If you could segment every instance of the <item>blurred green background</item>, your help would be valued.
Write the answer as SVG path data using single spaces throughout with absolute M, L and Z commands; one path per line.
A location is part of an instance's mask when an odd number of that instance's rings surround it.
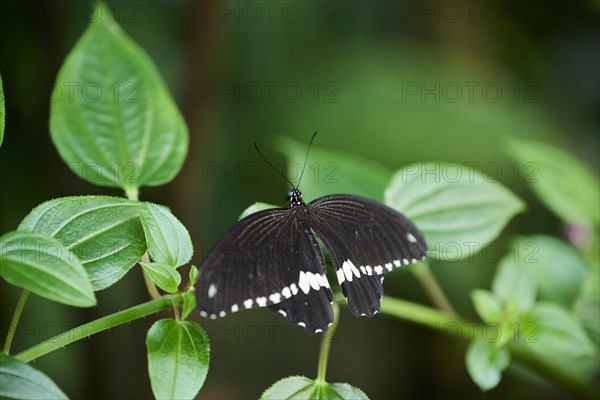
M 108 3 L 122 27 L 155 61 L 182 111 L 190 129 L 190 149 L 184 168 L 170 185 L 142 189 L 140 198 L 168 205 L 190 231 L 196 250 L 193 262 L 198 265 L 211 244 L 233 223 L 244 208 L 258 200 L 282 205 L 287 185 L 266 169 L 253 148 L 255 140 L 276 163 L 285 161 L 276 151 L 274 135 L 285 135 L 306 143 L 318 129 L 317 146 L 365 156 L 392 170 L 414 161 L 443 160 L 470 163 L 480 168 L 498 164 L 500 173 L 490 172 L 529 203 L 529 211 L 513 220 L 498 242 L 502 247 L 514 232 L 562 235 L 561 222 L 541 205 L 514 170 L 514 163 L 502 151 L 503 138 L 512 135 L 552 143 L 572 153 L 599 171 L 599 1 L 580 2 L 554 1 L 461 2 L 375 1 L 222 2 L 216 1 L 121 1 Z M 51 143 L 48 126 L 50 95 L 59 67 L 85 28 L 92 9 L 88 1 L 12 1 L 0 5 L 0 66 L 6 99 L 6 135 L 0 151 L 0 233 L 9 232 L 36 205 L 51 198 L 85 194 L 122 195 L 117 190 L 94 187 L 71 174 Z M 515 363 L 497 388 L 484 395 L 468 377 L 464 364 L 465 344 L 420 327 L 381 316 L 358 320 L 342 307 L 341 324 L 332 347 L 328 377 L 331 382 L 348 382 L 364 390 L 372 398 L 468 397 L 473 398 L 533 398 L 568 397 Z M 255 398 L 274 381 L 289 375 L 315 376 L 319 344 L 265 309 L 202 322 L 211 337 L 212 353 L 210 372 L 200 398 Z M 34 365 L 47 373 L 70 397 L 151 398 L 145 358 L 145 334 L 154 317 L 95 336 L 37 360 Z M 74 309 L 31 296 L 13 346 L 15 352 L 81 323 L 147 300 L 140 269 L 136 268 L 119 283 L 98 295 L 100 306 L 89 310 Z M 467 294 L 474 287 L 488 288 L 496 260 L 481 256 L 455 263 L 436 262 L 431 266 L 462 315 L 476 318 Z M 400 270 L 386 278 L 385 293 L 405 299 L 430 304 L 412 275 Z M 19 291 L 1 282 L 1 334 L 4 339 Z M 318 164 L 305 177 L 327 187 L 331 165 Z

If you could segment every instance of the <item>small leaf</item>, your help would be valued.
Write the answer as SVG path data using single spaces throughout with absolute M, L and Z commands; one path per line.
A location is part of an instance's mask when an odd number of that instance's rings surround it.
M 193 246 L 188 231 L 183 225 L 167 208 L 155 204 L 147 203 L 143 203 L 140 213 L 140 217 L 146 238 L 149 253 L 154 261 L 170 265 L 175 268 L 185 264 L 190 260 L 193 254 Z
M 181 168 L 188 146 L 188 134 L 186 125 L 156 67 L 146 53 L 123 32 L 113 19 L 111 12 L 105 4 L 101 2 L 94 7 L 95 14 L 89 26 L 68 56 L 59 72 L 52 95 L 50 129 L 53 141 L 63 159 L 72 171 L 83 179 L 101 186 L 120 187 L 127 190 L 145 185 L 158 185 L 170 181 Z
M 268 209 L 277 208 L 281 208 L 278 206 L 266 203 L 258 202 L 256 202 L 244 210 L 241 214 L 238 219 L 240 220 L 256 212 Z
M 0 275 L 8 282 L 16 286 L 26 289 L 43 297 L 65 304 L 81 307 L 87 307 L 95 305 L 96 301 L 92 287 L 81 263 L 76 256 L 55 239 L 39 233 L 14 231 L 0 237 Z
M 336 150 L 327 149 L 312 145 L 300 188 L 306 202 L 325 195 L 334 193 L 357 194 L 381 201 L 383 192 L 392 174 L 387 168 L 369 159 L 357 155 Z M 308 142 L 299 142 L 287 137 L 278 136 L 275 140 L 275 148 L 286 156 L 288 164 L 288 177 L 294 184 L 298 180 L 306 157 Z
M 67 399 L 67 397 L 50 378 L 38 370 L 7 355 L 0 353 L 0 397 L 4 399 Z
M 385 192 L 385 203 L 410 218 L 420 229 L 427 240 L 431 258 L 454 260 L 467 258 L 497 237 L 500 232 L 514 215 L 525 209 L 525 204 L 507 189 L 497 182 L 492 182 L 478 171 L 456 163 L 429 162 L 431 163 L 409 165 L 395 173 Z
M 81 261 L 91 281 L 94 291 L 105 289 L 120 280 L 137 262 L 146 250 L 145 236 L 139 218 L 139 211 L 141 203 L 121 198 L 104 196 L 80 196 L 55 199 L 41 204 L 23 219 L 18 230 L 40 232 L 55 238 L 75 254 Z
M 530 348 L 538 353 L 574 357 L 591 356 L 595 354 L 595 348 L 593 343 L 587 335 L 580 322 L 573 313 L 555 304 L 547 302 L 539 302 L 521 319 L 521 324 L 525 329 L 529 328 L 528 338 L 524 341 L 531 344 Z
M 5 119 L 5 101 L 4 96 L 2 78 L 0 74 L 0 146 L 2 145 L 4 133 Z
M 182 315 L 182 319 L 186 319 L 196 307 L 197 303 L 196 302 L 195 289 L 192 285 L 183 295 Z
M 539 291 L 539 299 L 548 300 L 568 308 L 573 305 L 579 293 L 589 267 L 586 261 L 575 248 L 563 241 L 549 236 L 536 235 L 518 238 L 521 248 L 528 245 L 532 254 L 530 263 L 533 268 Z
M 474 342 L 469 345 L 466 355 L 466 364 L 469 374 L 475 383 L 484 391 L 494 388 L 501 381 L 501 372 L 508 367 L 510 360 L 510 353 L 506 347 L 499 347 L 495 344 L 487 341 L 482 338 L 477 338 Z
M 279 380 L 270 387 L 261 395 L 260 400 L 332 400 L 345 399 L 368 400 L 367 395 L 361 390 L 346 383 L 338 383 L 330 384 L 325 382 L 320 383 L 302 376 L 292 376 Z
M 600 186 L 598 176 L 592 172 L 590 168 L 575 157 L 557 147 L 544 143 L 512 138 L 507 143 L 507 153 L 518 161 L 522 168 L 527 168 L 527 175 L 524 179 L 543 202 L 556 214 L 567 223 L 582 223 L 591 222 L 597 227 L 600 223 L 600 214 L 597 207 L 600 202 Z
M 196 396 L 203 384 L 208 371 L 210 350 L 208 338 L 205 331 L 199 324 L 189 321 L 176 321 L 172 319 L 164 319 L 156 322 L 149 330 L 147 336 L 148 368 L 153 394 L 158 399 L 192 399 Z
M 198 269 L 196 266 L 192 265 L 189 271 L 189 283 L 190 287 L 192 287 L 196 284 L 198 277 Z
M 157 286 L 166 292 L 171 293 L 175 293 L 178 289 L 178 287 L 181 282 L 181 277 L 177 270 L 170 266 L 170 265 L 158 263 L 144 263 L 140 262 L 140 264 L 148 274 Z
M 513 251 L 502 258 L 499 263 L 492 283 L 492 288 L 494 292 L 506 302 L 509 310 L 519 314 L 531 308 L 535 301 L 537 293 L 537 285 L 534 273 L 533 265 L 527 262 L 527 258 L 520 257 L 517 252 Z
M 501 321 L 503 313 L 503 304 L 502 299 L 495 294 L 486 290 L 482 290 L 476 289 L 471 292 L 471 297 L 476 311 L 483 321 L 489 323 Z

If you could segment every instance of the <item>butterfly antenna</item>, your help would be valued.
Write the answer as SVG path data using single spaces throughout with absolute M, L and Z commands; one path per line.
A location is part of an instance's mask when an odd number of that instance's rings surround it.
M 292 187 L 294 187 L 293 183 L 280 171 L 264 156 L 258 147 L 257 143 L 255 142 L 254 141 L 254 146 L 256 150 L 263 159 L 266 163 L 267 162 L 270 167 L 280 175 L 284 178 L 284 180 L 288 182 L 291 186 Z
M 315 138 L 317 134 L 317 132 L 315 132 L 310 140 L 306 155 L 304 164 L 302 169 L 301 174 L 299 178 L 298 183 L 295 187 L 296 189 L 298 188 L 304 173 L 307 162 L 310 149 Z

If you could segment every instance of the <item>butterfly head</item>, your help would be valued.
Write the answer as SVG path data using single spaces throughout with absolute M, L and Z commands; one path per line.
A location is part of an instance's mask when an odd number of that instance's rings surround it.
M 294 188 L 295 189 L 290 189 L 287 193 L 286 197 L 289 205 L 291 208 L 305 204 L 302 198 L 302 194 L 299 190 Z

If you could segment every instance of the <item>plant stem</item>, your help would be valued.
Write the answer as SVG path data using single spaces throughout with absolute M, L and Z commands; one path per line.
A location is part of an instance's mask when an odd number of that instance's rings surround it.
M 482 326 L 448 313 L 414 303 L 388 297 L 384 297 L 381 303 L 381 313 L 427 326 L 444 332 L 448 326 L 452 326 L 452 334 L 458 333 L 463 341 L 471 341 L 482 335 Z M 557 368 L 551 365 L 539 355 L 533 352 L 523 344 L 517 342 L 508 344 L 512 356 L 547 378 L 551 379 L 563 385 L 584 398 L 600 398 L 600 390 L 580 377 L 572 374 L 565 368 Z
M 416 264 L 412 270 L 415 275 L 436 307 L 451 315 L 458 315 L 449 301 L 431 270 L 428 263 L 424 262 Z
M 181 294 L 163 296 L 158 299 L 149 301 L 119 312 L 109 315 L 79 326 L 42 342 L 16 355 L 15 358 L 23 362 L 29 362 L 60 348 L 77 341 L 108 329 L 160 311 L 172 307 L 173 304 L 178 304 L 182 302 Z
M 332 340 L 339 321 L 339 306 L 335 301 L 332 305 L 334 314 L 334 318 L 333 325 L 323 333 L 321 343 L 318 365 L 318 369 L 316 381 L 318 384 L 322 384 L 326 383 L 326 375 L 329 352 Z
M 13 316 L 9 328 L 3 350 L 6 355 L 10 354 L 10 348 L 19 323 L 20 317 L 24 308 L 30 292 L 24 289 L 21 294 L 18 301 L 14 311 Z

